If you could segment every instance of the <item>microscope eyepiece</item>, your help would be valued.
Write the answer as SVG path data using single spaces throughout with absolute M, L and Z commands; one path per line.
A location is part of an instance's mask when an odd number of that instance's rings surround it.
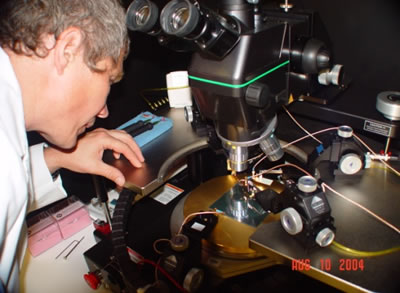
M 152 2 L 148 0 L 134 0 L 129 6 L 127 10 L 126 21 L 127 26 L 130 30 L 134 31 L 138 31 L 148 33 L 149 33 L 161 30 L 157 24 L 159 14 L 159 10 L 157 6 Z
M 179 37 L 185 37 L 192 33 L 198 25 L 200 17 L 199 15 L 199 11 L 193 4 L 186 0 L 173 0 L 168 3 L 162 10 L 160 16 L 160 20 L 161 26 L 165 33 Z
M 201 7 L 187 0 L 172 0 L 165 5 L 160 14 L 160 24 L 164 33 L 168 35 L 183 39 L 196 45 L 202 51 L 217 58 L 222 58 L 228 54 L 237 43 L 239 39 L 239 34 L 240 26 L 237 20 L 229 16 L 222 16 L 205 7 Z

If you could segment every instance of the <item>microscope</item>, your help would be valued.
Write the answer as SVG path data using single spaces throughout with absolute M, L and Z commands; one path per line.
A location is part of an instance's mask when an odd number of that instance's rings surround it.
M 317 15 L 311 12 L 295 11 L 287 1 L 281 5 L 280 10 L 264 9 L 259 0 L 224 0 L 213 3 L 211 8 L 203 5 L 201 1 L 183 0 L 169 1 L 157 16 L 160 10 L 155 3 L 148 0 L 136 0 L 129 6 L 127 14 L 127 24 L 131 30 L 143 32 L 157 37 L 160 44 L 176 50 L 190 50 L 194 51 L 188 70 L 191 88 L 195 105 L 186 109 L 188 117 L 192 117 L 192 125 L 203 125 L 204 121 L 211 122 L 217 136 L 228 153 L 230 167 L 233 171 L 242 172 L 248 168 L 249 148 L 258 145 L 272 163 L 281 159 L 284 153 L 274 132 L 278 124 L 276 115 L 277 107 L 304 96 L 325 98 L 332 93 L 332 87 L 341 89 L 343 77 L 343 65 L 332 65 L 330 53 L 325 43 L 314 36 L 314 25 L 317 21 Z
M 286 1 L 278 9 L 268 8 L 257 0 L 224 0 L 216 1 L 172 0 L 162 7 L 149 0 L 134 0 L 127 9 L 127 25 L 130 30 L 142 32 L 156 37 L 160 45 L 176 51 L 192 52 L 192 58 L 187 70 L 194 102 L 192 107 L 185 107 L 185 114 L 197 134 L 209 136 L 209 146 L 221 147 L 226 155 L 229 169 L 235 174 L 245 174 L 250 166 L 249 159 L 251 151 L 257 149 L 264 153 L 271 162 L 277 162 L 283 158 L 284 152 L 274 132 L 278 126 L 277 112 L 280 106 L 289 104 L 294 100 L 306 97 L 317 99 L 325 99 L 343 88 L 343 66 L 333 65 L 331 55 L 325 42 L 315 35 L 314 27 L 318 20 L 318 16 L 314 12 L 297 10 Z M 131 200 L 129 193 L 125 191 L 119 197 L 126 198 L 126 203 L 116 203 L 121 211 L 121 219 L 113 233 L 118 235 L 118 246 L 121 253 L 116 256 L 121 270 L 118 276 L 113 276 L 115 292 L 134 291 L 139 286 L 138 273 L 129 262 L 123 239 L 126 208 Z M 185 290 L 192 292 L 199 287 L 199 274 L 189 277 L 193 263 L 187 264 L 185 256 L 187 252 L 174 244 L 161 259 L 160 266 L 165 270 L 169 270 L 176 280 L 180 280 Z M 333 227 L 329 205 L 319 188 L 315 187 L 312 191 L 303 192 L 293 188 L 288 191 L 277 212 L 297 203 L 291 197 L 301 193 L 305 203 L 310 194 L 313 199 L 317 195 L 326 206 L 323 218 L 319 215 L 304 217 L 307 235 L 319 235 L 318 231 L 307 232 L 314 227 Z M 204 238 L 208 237 L 217 223 L 217 219 L 197 218 L 197 222 L 208 223 L 210 227 L 206 236 L 200 236 L 186 228 L 185 238 L 171 239 L 171 243 L 188 238 L 196 241 L 194 246 L 188 246 L 189 251 L 195 251 L 199 257 Z M 171 259 L 182 259 L 186 262 L 171 265 Z M 108 269 L 102 276 L 117 273 Z M 303 239 L 307 246 L 315 245 L 309 244 L 309 239 Z M 320 225 L 316 223 L 320 218 L 325 222 Z M 195 271 L 202 265 L 197 261 Z M 297 204 L 297 209 L 308 205 Z M 184 284 L 188 275 L 190 283 Z M 97 267 L 94 263 L 92 271 Z

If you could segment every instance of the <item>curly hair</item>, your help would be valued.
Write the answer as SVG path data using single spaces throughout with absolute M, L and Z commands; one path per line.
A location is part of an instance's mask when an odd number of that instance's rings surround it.
M 46 57 L 49 51 L 42 42 L 42 37 L 46 35 L 54 35 L 56 40 L 62 32 L 69 27 L 76 27 L 80 29 L 84 37 L 83 41 L 85 62 L 93 71 L 100 71 L 95 65 L 101 60 L 110 56 L 116 65 L 121 54 L 128 55 L 129 41 L 125 20 L 125 11 L 118 0 L 9 0 L 1 7 L 0 28 L 0 46 L 9 48 L 18 54 L 24 54 L 30 56 L 35 55 L 39 57 Z

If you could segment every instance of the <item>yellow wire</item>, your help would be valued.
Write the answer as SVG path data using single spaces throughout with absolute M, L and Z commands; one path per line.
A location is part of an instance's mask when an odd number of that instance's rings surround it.
M 343 245 L 333 240 L 332 245 L 334 247 L 354 255 L 361 257 L 373 257 L 385 255 L 393 253 L 400 251 L 400 246 L 398 246 L 383 250 L 379 251 L 370 251 L 372 252 L 366 251 L 362 251 L 350 248 Z
M 168 242 L 170 242 L 170 239 L 165 238 L 161 238 L 156 240 L 153 242 L 153 248 L 155 252 L 159 254 L 163 254 L 163 252 L 161 252 L 161 251 L 157 249 L 157 244 L 163 241 Z
M 145 97 L 144 93 L 147 92 L 158 91 L 173 90 L 187 88 L 190 86 L 180 86 L 178 87 L 172 87 L 158 88 L 154 88 L 144 89 L 139 92 L 139 94 L 151 108 L 154 112 L 156 110 L 158 106 L 156 105 L 158 104 L 154 103 L 153 104 Z
M 140 92 L 145 92 L 160 91 L 171 90 L 187 88 L 189 87 L 187 84 L 186 86 L 172 87 L 156 88 L 152 88 L 144 89 Z

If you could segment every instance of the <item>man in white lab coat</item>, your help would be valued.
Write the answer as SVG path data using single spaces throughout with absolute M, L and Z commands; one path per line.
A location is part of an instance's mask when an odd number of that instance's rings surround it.
M 19 292 L 19 268 L 26 245 L 25 235 L 22 231 L 27 210 L 46 205 L 65 196 L 60 179 L 51 175 L 60 168 L 66 168 L 78 172 L 102 175 L 120 185 L 124 184 L 125 179 L 120 171 L 104 163 L 101 158 L 105 149 L 112 149 L 116 158 L 122 153 L 135 167 L 140 167 L 144 159 L 138 147 L 129 134 L 122 131 L 99 129 L 85 133 L 86 128 L 93 126 L 96 117 L 105 118 L 108 114 L 106 99 L 111 85 L 122 77 L 122 62 L 128 52 L 129 42 L 125 25 L 124 11 L 117 0 L 7 0 L 0 9 L 0 192 L 0 291 Z M 38 131 L 49 143 L 28 147 L 26 131 Z

